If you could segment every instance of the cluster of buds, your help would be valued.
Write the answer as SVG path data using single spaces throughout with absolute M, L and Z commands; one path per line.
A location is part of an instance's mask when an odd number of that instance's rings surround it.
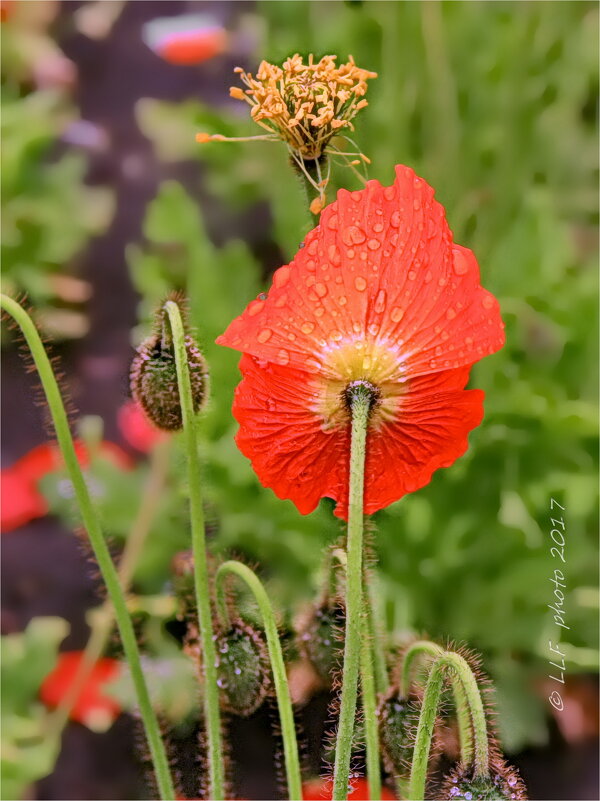
M 368 80 L 377 77 L 377 73 L 359 68 L 351 56 L 346 64 L 336 65 L 336 56 L 326 55 L 316 62 L 311 53 L 306 64 L 298 53 L 286 60 L 281 67 L 265 61 L 261 62 L 255 77 L 241 68 L 235 68 L 246 88 L 232 87 L 229 92 L 232 97 L 246 102 L 251 106 L 251 118 L 269 133 L 261 139 L 282 140 L 287 146 L 294 164 L 318 193 L 310 208 L 317 214 L 325 203 L 325 191 L 329 178 L 328 173 L 324 171 L 324 157 L 329 153 L 343 157 L 357 156 L 352 165 L 369 160 L 361 152 L 344 152 L 331 144 L 332 138 L 340 133 L 354 130 L 352 120 L 361 109 L 369 104 L 365 98 Z M 226 140 L 224 136 L 202 133 L 197 136 L 197 141 Z

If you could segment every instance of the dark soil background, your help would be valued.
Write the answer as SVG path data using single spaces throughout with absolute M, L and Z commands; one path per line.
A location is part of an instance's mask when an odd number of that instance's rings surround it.
M 89 183 L 110 185 L 117 195 L 117 211 L 107 234 L 93 241 L 83 259 L 81 275 L 93 284 L 93 297 L 88 306 L 92 329 L 82 341 L 56 347 L 74 405 L 83 414 L 97 414 L 104 418 L 106 439 L 121 443 L 115 419 L 118 403 L 126 397 L 128 365 L 132 354 L 129 340 L 135 317 L 136 297 L 128 276 L 124 250 L 127 243 L 139 239 L 146 204 L 154 195 L 159 181 L 169 177 L 180 179 L 202 202 L 202 177 L 197 163 L 167 166 L 159 162 L 134 122 L 134 104 L 140 96 L 176 100 L 194 96 L 213 101 L 227 97 L 230 72 L 225 69 L 204 83 L 202 70 L 167 65 L 141 44 L 138 30 L 146 19 L 202 8 L 228 22 L 247 3 L 196 3 L 164 2 L 129 2 L 107 39 L 95 42 L 74 32 L 69 18 L 80 3 L 65 2 L 58 23 L 63 50 L 77 65 L 79 77 L 76 95 L 82 118 L 105 127 L 112 143 L 108 155 L 97 157 L 90 166 Z M 74 537 L 52 517 L 37 521 L 3 538 L 2 583 L 2 633 L 21 631 L 35 615 L 58 615 L 68 620 L 72 631 L 63 645 L 64 650 L 84 648 L 88 632 L 84 619 L 86 609 L 99 602 L 98 590 L 89 574 L 89 566 Z M 32 799 L 131 799 L 144 797 L 145 789 L 135 748 L 134 723 L 123 715 L 107 734 L 97 735 L 78 724 L 70 724 L 65 731 L 62 752 L 54 773 L 34 787 Z M 522 773 L 532 799 L 597 799 L 597 743 L 567 744 L 554 727 L 550 745 L 511 757 Z M 2 433 L 3 460 L 6 466 L 48 437 L 41 411 L 30 402 L 37 390 L 36 379 L 25 371 L 15 347 L 4 352 L 2 412 L 5 423 Z M 237 793 L 244 798 L 275 798 L 280 794 L 272 760 L 276 746 L 271 733 L 271 714 L 264 710 L 233 725 L 232 738 Z M 212 205 L 207 209 L 208 228 L 217 242 L 234 225 L 237 235 L 249 240 L 268 270 L 277 262 L 276 247 L 266 239 L 267 213 L 263 208 L 242 219 Z M 321 695 L 313 700 L 303 715 L 308 761 L 318 769 L 328 699 Z M 177 743 L 178 760 L 191 777 L 202 768 L 193 759 L 194 740 Z

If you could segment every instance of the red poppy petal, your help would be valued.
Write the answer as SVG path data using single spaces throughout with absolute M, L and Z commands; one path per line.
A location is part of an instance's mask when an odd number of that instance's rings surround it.
M 215 28 L 203 31 L 191 31 L 175 35 L 171 34 L 155 47 L 156 53 L 167 62 L 175 65 L 186 66 L 200 64 L 218 55 L 224 51 L 227 43 L 227 36 L 224 30 Z
M 1 479 L 2 501 L 0 509 L 0 531 L 7 532 L 16 529 L 34 519 L 44 516 L 49 509 L 46 500 L 38 491 L 34 482 L 29 480 L 18 470 L 13 467 L 1 470 Z
M 275 363 L 331 376 L 326 354 L 351 337 L 394 347 L 398 357 L 398 376 L 422 374 L 470 364 L 501 347 L 505 338 L 496 300 L 480 286 L 477 262 L 471 252 L 453 244 L 442 206 L 433 199 L 433 189 L 408 167 L 397 166 L 394 186 L 384 188 L 376 181 L 369 181 L 365 189 L 357 192 L 339 191 L 336 201 L 323 211 L 319 225 L 306 237 L 304 245 L 292 263 L 276 271 L 267 299 L 252 301 L 240 317 L 234 320 L 217 342 Z
M 241 426 L 236 437 L 237 446 L 250 460 L 262 484 L 272 489 L 279 498 L 292 500 L 303 515 L 312 512 L 324 494 L 324 477 L 339 473 L 346 460 L 347 446 L 347 432 L 339 429 L 324 433 L 318 416 L 308 410 L 314 394 L 313 379 L 309 374 L 267 363 L 262 365 L 253 357 L 244 355 L 239 364 L 244 378 L 236 390 L 232 413 Z
M 262 484 L 272 489 L 279 498 L 292 500 L 302 514 L 313 512 L 322 496 L 337 501 L 335 515 L 347 519 L 350 436 L 349 426 L 323 431 L 321 417 L 310 410 L 319 382 L 308 373 L 267 363 L 263 363 L 245 354 L 240 363 L 243 379 L 236 391 L 233 412 L 241 427 L 235 439 L 242 453 L 249 458 Z M 369 430 L 366 461 L 365 514 L 371 514 L 430 482 L 434 470 L 449 466 L 467 450 L 467 433 L 480 423 L 483 415 L 483 391 L 463 389 L 468 379 L 469 367 L 411 379 L 395 420 Z
M 302 793 L 303 801 L 331 801 L 333 790 L 333 780 L 329 778 L 306 781 L 302 786 Z M 370 798 L 368 780 L 362 777 L 351 780 L 352 789 L 348 796 L 348 801 L 368 801 Z M 385 787 L 381 787 L 381 799 L 384 801 L 395 801 L 395 795 Z
M 120 663 L 116 660 L 102 657 L 94 665 L 71 711 L 70 718 L 87 725 L 96 717 L 102 716 L 109 720 L 114 720 L 120 712 L 120 706 L 116 699 L 103 693 L 103 686 L 118 677 L 120 670 Z M 44 680 L 40 689 L 40 700 L 50 708 L 57 707 L 68 692 L 81 666 L 83 651 L 60 653 L 55 669 Z
M 123 437 L 129 445 L 143 453 L 149 452 L 159 442 L 167 438 L 169 435 L 155 427 L 148 418 L 140 405 L 134 400 L 129 400 L 120 407 L 117 418 L 119 429 Z

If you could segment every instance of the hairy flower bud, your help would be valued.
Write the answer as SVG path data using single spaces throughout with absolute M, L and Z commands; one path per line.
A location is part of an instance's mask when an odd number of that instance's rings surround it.
M 401 776 L 407 776 L 410 770 L 414 743 L 414 733 L 418 720 L 417 706 L 411 698 L 402 697 L 396 687 L 392 687 L 380 703 L 378 710 L 380 745 L 383 757 L 390 773 Z
M 216 640 L 218 685 L 221 691 L 220 695 L 222 707 L 233 714 L 243 717 L 249 716 L 260 707 L 268 691 L 270 684 L 270 665 L 263 633 L 241 620 L 237 620 L 231 626 L 229 630 L 216 636 Z
M 313 609 L 299 627 L 298 636 L 300 650 L 311 663 L 320 677 L 328 686 L 332 686 L 336 672 L 341 669 L 343 652 L 341 639 L 345 625 L 345 607 L 340 599 L 327 599 Z
M 139 347 L 131 365 L 130 376 L 131 389 L 134 399 L 138 401 L 151 421 L 159 428 L 166 431 L 179 431 L 183 425 L 173 341 L 166 312 L 163 306 L 157 314 L 155 330 Z M 208 373 L 205 360 L 193 338 L 186 331 L 185 340 L 185 348 L 189 371 L 194 412 L 198 412 L 205 404 L 208 394 Z M 185 312 L 180 299 L 175 299 L 181 309 L 185 327 Z
M 488 776 L 474 776 L 473 766 L 458 765 L 445 779 L 440 796 L 445 801 L 521 801 L 527 798 L 525 786 L 516 769 L 510 766 L 499 757 L 495 757 L 490 766 L 490 772 Z

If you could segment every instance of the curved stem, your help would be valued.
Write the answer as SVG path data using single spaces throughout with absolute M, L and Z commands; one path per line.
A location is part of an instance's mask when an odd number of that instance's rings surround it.
M 489 750 L 486 717 L 478 685 L 470 667 L 464 658 L 455 652 L 444 652 L 434 663 L 427 681 L 418 724 L 410 779 L 409 798 L 415 801 L 423 800 L 432 737 L 441 693 L 445 677 L 449 672 L 460 683 L 473 726 L 474 742 L 474 775 L 483 777 L 489 775 Z
M 352 417 L 348 517 L 346 599 L 346 623 L 342 689 L 336 747 L 334 771 L 333 801 L 344 801 L 347 795 L 352 744 L 355 725 L 358 679 L 360 662 L 362 617 L 363 613 L 362 584 L 363 518 L 364 472 L 368 419 L 371 399 L 367 392 L 356 391 L 351 397 L 351 411 Z
M 463 684 L 456 672 L 452 672 L 451 680 L 459 734 L 461 759 L 464 764 L 470 764 L 473 759 L 474 751 L 473 728 L 470 707 Z M 408 696 L 413 678 L 413 673 L 417 660 L 425 655 L 435 658 L 447 653 L 438 644 L 425 640 L 413 642 L 404 656 L 399 692 L 404 697 Z
M 283 743 L 289 799 L 302 799 L 302 791 L 298 749 L 292 706 L 283 656 L 274 614 L 269 598 L 262 584 L 254 572 L 241 562 L 230 560 L 220 566 L 216 575 L 217 606 L 220 619 L 224 626 L 229 627 L 229 617 L 225 595 L 224 580 L 229 573 L 242 579 L 251 591 L 258 605 L 264 625 L 278 706 Z
M 201 492 L 201 474 L 197 440 L 196 423 L 185 343 L 185 335 L 179 306 L 173 301 L 168 301 L 164 308 L 168 315 L 173 341 L 186 450 L 189 488 L 192 546 L 194 561 L 194 579 L 202 652 L 202 663 L 205 681 L 204 694 L 204 710 L 208 744 L 210 798 L 214 801 L 224 801 L 224 767 L 216 661 L 216 654 L 213 632 L 206 551 L 204 515 Z
M 21 306 L 9 297 L 1 294 L 0 305 L 19 325 L 33 357 L 43 388 L 52 418 L 58 443 L 73 486 L 83 522 L 87 532 L 110 599 L 113 605 L 126 658 L 128 662 L 153 763 L 160 795 L 164 801 L 174 798 L 174 790 L 166 754 L 156 716 L 153 709 L 141 665 L 140 656 L 133 627 L 116 569 L 103 536 L 76 454 L 67 417 L 54 373 L 38 333 L 29 316 Z
M 118 570 L 121 587 L 126 592 L 140 556 L 160 499 L 166 478 L 169 460 L 170 439 L 157 444 L 151 453 L 149 475 L 142 497 L 139 509 L 124 547 Z M 66 694 L 48 721 L 47 733 L 49 737 L 58 735 L 67 723 L 72 709 L 95 664 L 102 654 L 111 630 L 114 614 L 112 603 L 108 600 L 102 605 L 97 619 L 92 625 L 92 630 L 84 651 L 78 670 Z

